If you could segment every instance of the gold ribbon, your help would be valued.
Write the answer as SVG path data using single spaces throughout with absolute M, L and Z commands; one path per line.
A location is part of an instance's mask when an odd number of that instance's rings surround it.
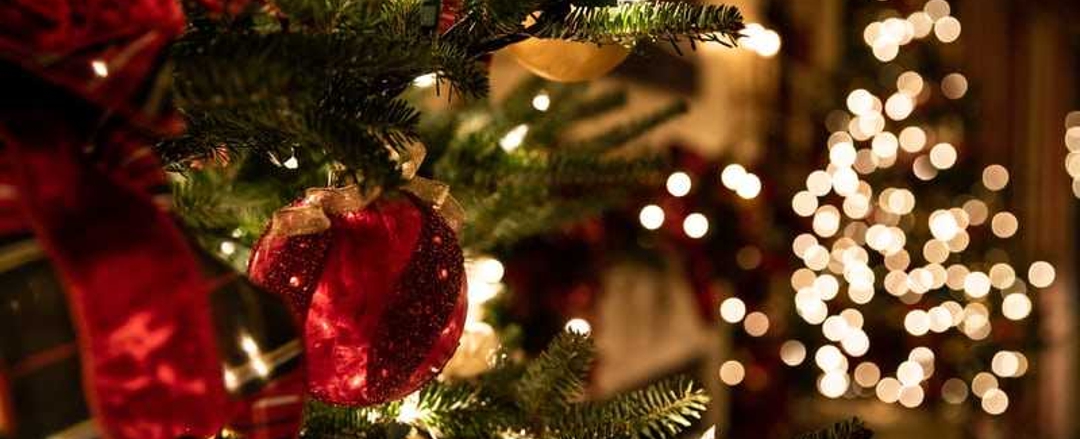
M 381 190 L 362 191 L 358 185 L 353 184 L 339 188 L 314 188 L 308 189 L 301 204 L 281 209 L 274 213 L 269 235 L 276 237 L 287 237 L 318 233 L 329 229 L 331 224 L 328 215 L 339 215 L 362 210 L 381 195 Z M 426 150 L 420 142 L 414 142 L 407 147 L 403 154 L 393 154 L 399 162 L 403 178 L 409 182 L 400 189 L 412 194 L 424 202 L 441 216 L 455 232 L 459 232 L 464 223 L 464 208 L 451 196 L 449 186 L 444 183 L 416 176 L 417 172 L 426 156 Z

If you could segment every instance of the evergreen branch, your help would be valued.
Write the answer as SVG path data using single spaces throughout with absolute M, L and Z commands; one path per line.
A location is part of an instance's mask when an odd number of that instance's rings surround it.
M 558 20 L 545 21 L 543 26 L 529 33 L 534 37 L 562 39 L 603 44 L 631 44 L 638 40 L 664 41 L 675 42 L 686 39 L 692 42 L 714 42 L 732 46 L 743 26 L 742 14 L 734 7 L 726 5 L 704 5 L 667 1 L 654 2 L 638 2 L 606 7 L 575 7 L 564 17 Z
M 529 364 L 516 387 L 517 402 L 527 413 L 533 416 L 544 414 L 565 412 L 575 402 L 583 396 L 585 380 L 595 356 L 595 348 L 586 335 L 568 332 L 564 332 L 559 335 L 540 356 Z
M 862 421 L 858 418 L 852 418 L 852 419 L 840 422 L 831 426 L 818 431 L 799 436 L 797 439 L 871 439 L 873 436 L 873 432 L 865 427 Z
M 561 415 L 552 428 L 558 437 L 584 439 L 602 439 L 618 437 L 641 438 L 673 437 L 692 425 L 692 420 L 700 418 L 709 399 L 702 390 L 694 388 L 693 383 L 685 377 L 678 377 L 658 383 L 647 388 L 622 395 L 611 401 L 578 405 Z

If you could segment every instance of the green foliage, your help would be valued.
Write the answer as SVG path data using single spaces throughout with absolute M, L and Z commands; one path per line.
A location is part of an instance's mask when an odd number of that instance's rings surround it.
M 662 1 L 654 2 L 642 1 L 607 7 L 585 7 L 573 8 L 561 20 L 546 22 L 533 34 L 538 37 L 563 39 L 592 42 L 600 44 L 630 44 L 640 40 L 676 42 L 684 38 L 692 42 L 714 42 L 732 46 L 743 25 L 741 13 L 735 8 L 727 5 L 704 5 L 680 2 Z
M 866 428 L 861 420 L 857 418 L 855 418 L 838 423 L 824 429 L 811 433 L 800 436 L 796 439 L 871 439 L 873 436 L 873 432 Z
M 344 438 L 405 437 L 413 428 L 421 435 L 434 438 L 500 438 L 511 432 L 517 437 L 542 439 L 569 438 L 675 437 L 705 410 L 707 398 L 686 379 L 674 379 L 606 401 L 584 401 L 585 383 L 595 351 L 592 341 L 581 334 L 565 333 L 555 339 L 544 353 L 524 367 L 516 363 L 505 363 L 477 379 L 453 383 L 435 382 L 405 400 L 368 408 L 347 408 L 312 402 L 308 404 L 305 417 L 305 438 Z

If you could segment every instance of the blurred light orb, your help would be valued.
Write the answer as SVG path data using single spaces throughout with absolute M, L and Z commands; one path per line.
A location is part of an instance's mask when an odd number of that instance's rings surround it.
M 550 108 L 551 102 L 550 97 L 547 93 L 542 91 L 535 96 L 534 97 L 531 103 L 533 108 L 541 112 L 546 112 Z
M 804 344 L 796 340 L 788 340 L 781 345 L 780 352 L 781 359 L 787 366 L 798 366 L 806 359 L 806 348 Z
M 922 128 L 915 126 L 909 126 L 900 131 L 899 142 L 901 148 L 905 151 L 911 153 L 916 153 L 920 151 L 926 146 L 927 138 L 926 132 Z
M 507 152 L 511 152 L 517 149 L 524 141 L 529 131 L 528 125 L 524 124 L 520 124 L 509 131 L 499 142 L 501 148 Z
M 725 299 L 721 304 L 720 309 L 721 318 L 728 323 L 734 324 L 742 321 L 746 313 L 746 307 L 744 302 L 740 299 L 735 297 Z
M 824 196 L 832 189 L 832 178 L 830 174 L 821 170 L 817 170 L 808 175 L 806 182 L 807 190 L 812 194 L 819 197 Z
M 912 166 L 914 175 L 919 179 L 923 181 L 928 181 L 933 179 L 937 176 L 938 172 L 928 156 L 923 155 L 916 158 L 913 162 Z
M 934 24 L 934 34 L 942 43 L 950 43 L 955 41 L 960 37 L 962 30 L 961 22 L 952 16 L 939 19 Z
M 656 205 L 647 205 L 640 210 L 639 215 L 639 221 L 643 227 L 649 230 L 656 230 L 662 227 L 665 220 L 665 214 L 662 208 Z
M 929 332 L 931 323 L 929 315 L 923 310 L 916 309 L 908 312 L 905 317 L 904 322 L 904 329 L 910 334 L 914 336 L 922 336 Z
M 999 191 L 1005 188 L 1009 181 L 1009 172 L 1004 166 L 994 164 L 986 167 L 983 172 L 982 177 L 983 186 L 992 191 Z
M 920 39 L 928 36 L 933 30 L 934 20 L 929 15 L 921 11 L 910 14 L 907 20 L 912 26 L 913 36 Z
M 875 364 L 871 362 L 863 362 L 856 367 L 854 373 L 854 378 L 856 383 L 865 388 L 874 388 L 880 380 L 881 374 L 879 367 Z
M 849 383 L 849 379 L 846 373 L 842 371 L 829 371 L 822 376 L 818 383 L 819 390 L 822 395 L 833 399 L 838 398 L 848 391 Z
M 897 378 L 904 387 L 917 386 L 926 376 L 923 368 L 919 363 L 909 360 L 903 362 L 898 366 L 897 373 Z
M 992 374 L 985 372 L 980 372 L 973 378 L 971 388 L 972 393 L 979 398 L 983 398 L 988 391 L 994 389 L 998 389 L 998 381 Z
M 902 386 L 900 382 L 894 378 L 890 377 L 887 377 L 880 380 L 877 384 L 875 391 L 876 396 L 883 402 L 891 404 L 897 402 L 900 398 Z
M 738 164 L 732 164 L 725 167 L 721 173 L 721 181 L 724 186 L 730 190 L 737 190 L 741 185 L 744 178 L 746 177 L 747 173 L 746 169 L 742 166 Z
M 746 316 L 744 320 L 744 329 L 751 337 L 761 337 L 767 332 L 770 324 L 767 315 L 761 312 L 753 312 Z
M 846 370 L 846 359 L 839 349 L 833 345 L 822 345 L 815 353 L 815 364 L 824 372 L 841 370 Z
M 968 393 L 968 387 L 964 381 L 956 378 L 950 378 L 943 384 L 941 392 L 942 396 L 942 399 L 951 404 L 961 404 L 967 399 Z
M 870 345 L 869 339 L 865 332 L 859 329 L 851 329 L 841 342 L 841 346 L 845 352 L 854 357 L 860 357 L 864 355 L 868 352 Z
M 1043 261 L 1039 261 L 1030 265 L 1028 272 L 1028 281 L 1034 286 L 1038 288 L 1045 288 L 1053 284 L 1056 277 L 1055 269 L 1050 263 Z
M 945 170 L 954 166 L 957 160 L 957 152 L 954 146 L 948 143 L 939 143 L 932 148 L 930 152 L 930 160 L 932 165 L 939 170 Z
M 953 73 L 946 76 L 942 79 L 941 86 L 943 94 L 946 98 L 955 100 L 963 97 L 968 92 L 968 82 L 965 76 L 959 73 Z
M 762 189 L 762 183 L 760 179 L 757 175 L 748 173 L 742 180 L 742 182 L 736 190 L 737 195 L 744 199 L 752 199 L 757 197 L 760 193 Z
M 585 335 L 589 335 L 592 329 L 590 324 L 587 320 L 579 318 L 575 318 L 568 321 L 565 325 L 564 329 L 569 332 Z
M 851 167 L 855 162 L 857 153 L 851 142 L 842 142 L 833 145 L 829 152 L 830 162 L 837 167 L 846 168 Z
M 911 115 L 915 107 L 915 103 L 911 95 L 898 92 L 889 97 L 886 101 L 885 106 L 885 112 L 888 117 L 895 121 L 899 121 L 905 119 Z
M 991 369 L 995 375 L 1004 378 L 1014 377 L 1019 372 L 1020 364 L 1018 357 L 1013 352 L 1007 351 L 999 351 L 993 356 L 991 364 Z
M 951 12 L 950 4 L 945 0 L 931 0 L 925 3 L 923 11 L 933 20 L 939 20 L 949 16 Z
M 799 191 L 792 199 L 792 207 L 794 212 L 801 217 L 808 217 L 813 215 L 818 207 L 818 198 L 808 191 Z
M 964 282 L 964 291 L 969 297 L 976 298 L 981 298 L 986 296 L 989 292 L 991 287 L 991 283 L 989 278 L 986 274 L 976 271 L 968 274 Z
M 852 169 L 844 167 L 836 170 L 832 177 L 833 188 L 836 193 L 841 196 L 846 197 L 853 194 L 858 190 L 859 184 L 858 176 Z
M 1009 212 L 999 212 L 992 217 L 991 224 L 991 228 L 994 235 L 1000 238 L 1009 238 L 1015 235 L 1019 227 L 1019 223 L 1015 215 Z
M 935 239 L 942 241 L 948 241 L 953 239 L 962 230 L 956 218 L 949 211 L 943 210 L 937 210 L 930 215 L 929 222 L 929 227 L 931 232 Z
M 699 239 L 703 237 L 708 233 L 709 227 L 709 221 L 703 214 L 697 213 L 692 213 L 686 217 L 683 223 L 683 228 L 686 235 L 691 238 L 695 239 Z
M 982 398 L 981 407 L 987 413 L 993 415 L 999 415 L 1005 412 L 1009 405 L 1009 399 L 1006 393 L 1000 389 L 994 388 L 986 391 Z
M 925 84 L 921 75 L 914 71 L 906 71 L 898 76 L 896 86 L 899 92 L 913 98 L 919 95 L 923 89 Z
M 1016 278 L 1014 269 L 1009 265 L 1005 263 L 999 263 L 992 266 L 989 273 L 991 284 L 996 288 L 1004 290 L 1012 286 L 1015 282 Z
M 688 194 L 692 188 L 692 181 L 690 176 L 686 172 L 673 172 L 668 178 L 666 182 L 666 188 L 671 195 L 677 197 L 682 197 Z
M 872 112 L 876 111 L 875 105 L 876 97 L 868 91 L 864 89 L 857 89 L 848 94 L 847 101 L 846 101 L 848 110 L 853 114 L 860 116 L 872 113 Z
M 739 361 L 731 360 L 722 364 L 719 373 L 722 382 L 729 386 L 735 386 L 741 383 L 745 377 L 745 370 L 743 365 Z
M 916 386 L 906 386 L 901 389 L 899 400 L 900 404 L 907 408 L 915 408 L 921 405 L 924 400 L 925 395 L 923 390 L 920 386 L 914 385 Z
M 474 262 L 479 280 L 486 283 L 492 284 L 499 283 L 502 279 L 505 273 L 504 265 L 498 260 L 493 258 L 479 258 Z
M 1030 315 L 1033 306 L 1031 300 L 1026 294 L 1017 293 L 1008 295 L 1003 299 L 1002 306 L 1002 314 L 1010 320 L 1017 321 L 1022 320 Z

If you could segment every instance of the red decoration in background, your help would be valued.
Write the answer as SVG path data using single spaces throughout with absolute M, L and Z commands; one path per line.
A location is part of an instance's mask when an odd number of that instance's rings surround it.
M 467 310 L 463 256 L 453 230 L 439 214 L 411 195 L 384 197 L 365 207 L 354 187 L 340 190 L 316 190 L 303 200 L 275 215 L 268 232 L 258 241 L 249 266 L 249 274 L 256 283 L 288 299 L 296 316 L 304 322 L 309 392 L 321 400 L 337 404 L 368 405 L 402 398 L 432 379 L 456 350 Z

